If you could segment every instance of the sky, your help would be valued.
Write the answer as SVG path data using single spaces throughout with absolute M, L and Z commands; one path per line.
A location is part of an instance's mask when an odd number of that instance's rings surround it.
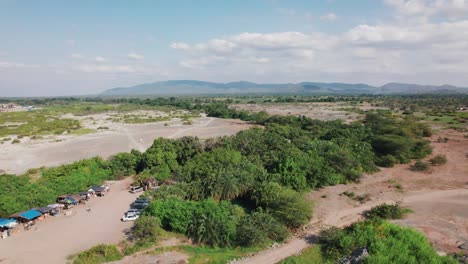
M 56 0 L 0 0 L 0 96 L 46 96 L 95 94 L 108 89 L 164 80 L 189 79 L 219 82 L 248 81 L 263 83 L 280 83 L 309 81 L 363 83 L 379 86 L 389 82 L 402 82 L 439 85 L 446 84 L 468 87 L 468 0 L 222 0 L 196 0 L 147 1 L 93 0 L 68 1 Z

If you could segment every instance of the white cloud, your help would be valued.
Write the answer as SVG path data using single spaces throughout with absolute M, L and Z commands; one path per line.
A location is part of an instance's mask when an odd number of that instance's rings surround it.
M 134 67 L 127 65 L 115 65 L 117 66 L 111 65 L 99 65 L 83 64 L 85 65 L 80 65 L 76 67 L 76 69 L 83 72 L 92 73 L 133 73 L 137 71 Z
M 130 59 L 137 60 L 143 60 L 144 58 L 145 57 L 141 54 L 135 53 L 136 52 L 132 52 L 130 53 L 126 56 Z
M 416 16 L 429 17 L 437 15 L 442 15 L 452 20 L 462 18 L 468 16 L 468 0 L 385 0 L 386 4 L 396 9 L 398 14 L 406 16 Z
M 16 62 L 6 61 L 0 61 L 0 68 L 36 68 L 40 66 L 38 65 L 32 64 L 28 64 Z
M 190 47 L 187 43 L 179 42 L 175 42 L 177 43 L 172 43 L 170 46 L 171 48 L 179 50 L 189 50 L 190 48 Z
M 204 73 L 210 76 L 221 76 L 228 79 L 245 79 L 249 76 L 260 77 L 275 80 L 289 80 L 322 78 L 329 75 L 329 79 L 346 81 L 355 80 L 361 82 L 374 81 L 379 83 L 404 80 L 418 82 L 432 80 L 436 83 L 451 83 L 452 79 L 468 81 L 468 20 L 448 21 L 421 21 L 417 23 L 402 23 L 398 20 L 377 24 L 363 24 L 353 27 L 342 33 L 336 34 L 293 32 L 282 32 L 266 33 L 246 32 L 226 37 L 213 39 L 200 43 L 190 44 L 183 42 L 172 43 L 171 47 L 183 53 L 186 57 L 180 62 L 180 66 L 196 71 L 198 77 Z M 416 12 L 416 7 L 410 12 Z
M 107 60 L 107 59 L 101 56 L 97 56 L 93 59 L 97 62 L 106 62 Z
M 336 14 L 332 13 L 327 13 L 329 14 L 325 14 L 321 16 L 320 17 L 321 20 L 330 21 L 336 20 L 338 18 Z
M 70 40 L 66 40 L 66 44 L 70 46 L 75 46 L 76 44 L 76 40 L 72 39 L 68 39 Z
M 76 60 L 84 59 L 85 57 L 84 55 L 80 54 L 72 54 L 69 56 L 73 59 L 78 59 Z

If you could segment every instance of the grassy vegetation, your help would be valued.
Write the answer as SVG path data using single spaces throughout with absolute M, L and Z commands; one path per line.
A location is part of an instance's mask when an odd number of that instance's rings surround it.
M 391 180 L 388 180 L 388 183 L 399 192 L 403 192 L 404 190 L 403 191 L 403 187 L 397 180 L 393 179 L 389 179 Z
M 93 247 L 81 253 L 74 257 L 73 264 L 98 264 L 113 261 L 119 260 L 123 258 L 123 256 L 120 252 L 116 245 L 112 245 L 100 244 Z
M 79 121 L 74 119 L 62 118 L 56 115 L 51 114 L 46 111 L 36 110 L 38 111 L 15 112 L 0 113 L 0 136 L 16 135 L 21 136 L 48 135 L 46 134 L 61 134 L 67 131 L 74 131 L 81 128 Z
M 224 264 L 231 260 L 240 258 L 248 255 L 252 253 L 260 250 L 262 248 L 216 248 L 200 246 L 197 247 L 193 246 L 183 245 L 185 246 L 180 246 L 160 248 L 153 251 L 152 254 L 158 255 L 164 252 L 177 251 L 189 255 L 189 264 Z
M 400 219 L 404 218 L 407 214 L 412 212 L 412 210 L 408 208 L 400 207 L 402 206 L 399 203 L 395 204 L 383 204 L 373 207 L 366 213 L 366 217 L 370 219 L 380 218 L 383 219 Z
M 369 194 L 367 194 L 357 195 L 353 192 L 346 191 L 339 195 L 344 195 L 350 198 L 355 201 L 362 203 L 364 203 L 370 200 L 370 198 Z
M 81 128 L 79 129 L 70 131 L 70 134 L 75 135 L 81 135 L 88 134 L 96 132 L 96 130 L 88 128 Z
M 300 255 L 294 256 L 289 257 L 280 262 L 279 264 L 321 264 L 325 263 L 320 247 L 320 245 L 313 245 L 302 252 Z

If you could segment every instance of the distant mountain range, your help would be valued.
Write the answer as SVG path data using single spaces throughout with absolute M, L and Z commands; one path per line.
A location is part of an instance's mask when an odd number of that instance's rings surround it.
M 209 82 L 193 80 L 170 80 L 144 84 L 128 87 L 115 88 L 104 91 L 101 95 L 110 96 L 162 95 L 184 95 L 207 94 L 280 94 L 335 95 L 379 94 L 468 94 L 468 88 L 462 88 L 449 85 L 436 86 L 399 83 L 389 83 L 380 87 L 371 86 L 366 84 L 330 83 L 314 82 L 261 84 L 250 82 L 241 81 L 237 82 L 221 83 Z

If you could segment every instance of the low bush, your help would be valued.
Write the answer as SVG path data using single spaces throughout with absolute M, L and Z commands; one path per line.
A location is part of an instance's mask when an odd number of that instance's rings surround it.
M 407 214 L 411 212 L 412 212 L 412 210 L 407 208 L 401 207 L 399 203 L 393 205 L 391 204 L 382 204 L 374 207 L 369 211 L 367 212 L 366 217 L 366 218 L 373 219 L 377 218 L 388 219 L 401 219 Z
M 410 170 L 412 171 L 421 172 L 426 172 L 430 170 L 430 164 L 424 161 L 419 160 L 414 163 L 414 164 L 410 166 Z
M 442 154 L 438 155 L 437 155 L 428 161 L 432 164 L 431 165 L 435 166 L 442 165 L 447 163 L 447 159 L 446 155 L 440 155 Z
M 386 167 L 389 168 L 394 166 L 394 165 L 399 163 L 398 159 L 391 155 L 386 155 L 384 156 L 383 156 L 378 159 L 377 160 L 377 165 L 382 167 Z
M 140 244 L 148 242 L 156 242 L 160 236 L 162 231 L 159 224 L 157 217 L 147 216 L 140 216 L 136 221 L 132 229 L 132 240 L 133 240 Z
M 93 247 L 77 255 L 72 264 L 97 264 L 102 263 L 119 260 L 123 258 L 122 253 L 118 249 L 116 245 L 99 244 L 99 245 Z
M 356 223 L 344 229 L 333 228 L 325 230 L 320 233 L 319 240 L 323 255 L 326 259 L 325 263 L 339 263 L 344 257 L 349 256 L 358 249 L 362 248 L 366 248 L 370 255 L 364 259 L 359 263 L 397 263 L 402 264 L 425 263 L 456 264 L 457 262 L 450 257 L 442 257 L 438 255 L 424 235 L 414 229 L 402 227 L 383 220 L 369 220 Z

